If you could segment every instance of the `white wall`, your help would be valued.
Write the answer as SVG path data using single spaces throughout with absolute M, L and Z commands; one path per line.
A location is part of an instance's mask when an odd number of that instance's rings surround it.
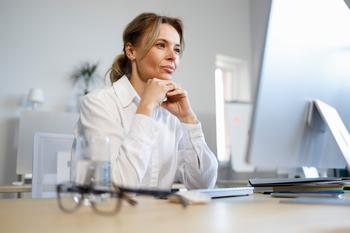
M 15 145 L 17 119 L 19 111 L 19 101 L 22 96 L 26 95 L 30 87 L 40 87 L 44 89 L 46 100 L 44 109 L 58 111 L 65 111 L 72 90 L 72 86 L 68 78 L 69 74 L 81 61 L 99 61 L 99 72 L 102 76 L 109 67 L 115 55 L 122 50 L 121 35 L 124 27 L 133 17 L 144 11 L 152 11 L 182 18 L 185 25 L 185 33 L 186 47 L 181 66 L 175 79 L 188 89 L 193 107 L 201 119 L 209 146 L 216 152 L 215 137 L 215 112 L 214 75 L 215 55 L 219 53 L 246 59 L 250 64 L 251 52 L 249 21 L 249 0 L 194 1 L 180 0 L 176 1 L 164 0 L 144 1 L 130 0 L 102 0 L 98 1 L 78 0 L 71 1 L 67 0 L 56 1 L 52 0 L 1 0 L 0 5 L 0 77 L 1 81 L 0 102 L 0 184 L 9 183 L 15 179 L 16 150 Z

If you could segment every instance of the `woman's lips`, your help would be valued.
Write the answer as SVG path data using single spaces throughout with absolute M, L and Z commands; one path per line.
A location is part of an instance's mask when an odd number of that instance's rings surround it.
M 168 73 L 173 73 L 175 70 L 175 68 L 171 66 L 161 66 L 162 69 Z

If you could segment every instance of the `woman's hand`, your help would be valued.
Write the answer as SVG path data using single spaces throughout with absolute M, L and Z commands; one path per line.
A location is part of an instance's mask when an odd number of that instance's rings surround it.
M 153 111 L 155 107 L 160 106 L 160 105 L 166 97 L 167 92 L 168 92 L 175 89 L 176 85 L 175 84 L 172 80 L 162 80 L 155 78 L 153 78 L 148 80 L 145 88 L 141 97 L 141 100 L 137 110 L 136 113 L 144 114 L 150 116 L 151 116 Z
M 197 123 L 198 121 L 196 116 L 192 110 L 188 98 L 187 91 L 182 89 L 176 84 L 171 80 L 162 80 L 155 78 L 148 80 L 147 84 L 141 97 L 141 101 L 136 112 L 137 113 L 143 114 L 151 116 L 153 111 L 155 107 L 159 106 L 163 107 L 178 118 L 181 122 L 188 123 Z
M 187 91 L 181 88 L 177 85 L 174 82 L 175 88 L 166 93 L 166 97 L 167 97 L 166 101 L 161 104 L 161 106 L 168 110 L 170 112 L 178 118 L 181 122 L 186 123 L 193 123 L 191 124 L 198 123 L 198 122 L 197 118 L 192 109 L 190 105 L 190 104 Z

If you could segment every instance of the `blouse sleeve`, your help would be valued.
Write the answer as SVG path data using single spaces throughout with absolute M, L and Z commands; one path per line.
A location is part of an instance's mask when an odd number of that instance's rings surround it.
M 177 174 L 177 178 L 184 183 L 187 189 L 209 188 L 213 188 L 215 185 L 217 177 L 217 173 L 218 163 L 216 158 L 207 145 L 205 141 L 204 135 L 200 123 L 196 124 L 189 124 L 181 123 L 181 129 L 183 133 L 179 143 L 179 161 Z
M 111 142 L 111 176 L 113 181 L 120 185 L 123 185 L 136 187 L 140 185 L 149 165 L 152 145 L 155 143 L 159 133 L 159 128 L 156 122 L 150 117 L 140 114 L 136 114 L 133 119 L 130 130 L 126 132 L 122 125 L 120 114 L 116 109 L 115 103 L 108 103 L 108 99 L 97 95 L 87 95 L 80 100 L 80 122 L 79 128 L 87 135 L 91 134 L 98 135 L 105 135 L 109 137 Z

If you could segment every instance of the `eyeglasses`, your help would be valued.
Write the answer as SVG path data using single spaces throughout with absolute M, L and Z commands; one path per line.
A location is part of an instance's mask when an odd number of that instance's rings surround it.
M 118 213 L 121 208 L 122 201 L 124 200 L 133 206 L 137 205 L 139 203 L 129 194 L 145 195 L 163 199 L 173 196 L 177 198 L 184 208 L 188 205 L 187 201 L 182 197 L 178 195 L 172 190 L 163 190 L 143 189 L 139 189 L 129 188 L 118 186 L 114 184 L 113 185 L 114 190 L 110 190 L 103 188 L 94 187 L 93 185 L 78 185 L 71 183 L 67 183 L 65 184 L 60 184 L 56 186 L 58 204 L 59 208 L 64 212 L 68 213 L 72 213 L 76 211 L 80 208 L 82 204 L 86 205 L 90 205 L 95 213 L 103 215 L 110 215 Z

